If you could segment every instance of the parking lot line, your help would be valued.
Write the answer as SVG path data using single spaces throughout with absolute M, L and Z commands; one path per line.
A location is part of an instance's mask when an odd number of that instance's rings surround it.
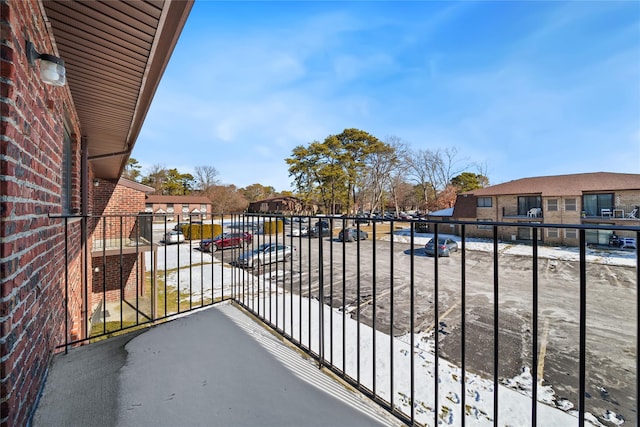
M 537 374 L 538 382 L 542 384 L 543 378 L 544 366 L 544 362 L 546 354 L 546 350 L 548 342 L 549 318 L 545 318 L 544 326 L 543 327 L 543 331 L 540 344 L 540 350 L 538 358 Z
M 459 304 L 460 303 L 456 303 L 453 305 L 444 313 L 438 318 L 438 324 L 455 309 L 456 309 Z M 425 333 L 429 333 L 436 326 L 433 322 L 429 324 L 429 325 L 424 331 Z

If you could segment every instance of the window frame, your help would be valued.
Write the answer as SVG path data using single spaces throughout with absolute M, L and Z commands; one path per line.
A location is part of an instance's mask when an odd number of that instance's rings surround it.
M 577 198 L 573 197 L 575 198 L 568 198 L 564 199 L 564 210 L 567 212 L 576 212 L 578 209 L 578 203 Z M 570 201 L 574 201 L 571 204 Z M 570 208 L 573 207 L 572 209 Z
M 477 197 L 476 206 L 479 207 L 487 208 L 488 207 L 492 207 L 492 203 L 493 199 L 491 196 L 485 196 L 481 197 Z M 483 204 L 484 201 L 486 203 L 488 200 L 488 204 Z

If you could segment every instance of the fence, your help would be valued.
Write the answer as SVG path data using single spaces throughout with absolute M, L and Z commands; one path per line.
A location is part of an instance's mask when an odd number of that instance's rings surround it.
M 225 232 L 251 235 L 250 241 L 218 240 L 219 250 L 202 251 L 198 241 L 164 245 L 163 238 L 175 225 L 165 219 L 139 239 L 139 217 L 79 218 L 91 252 L 84 277 L 84 313 L 68 309 L 67 330 L 77 329 L 77 322 L 83 323 L 85 336 L 60 344 L 66 346 L 170 318 L 178 314 L 230 299 L 239 304 L 335 374 L 408 424 L 583 425 L 593 422 L 637 423 L 638 370 L 638 305 L 639 261 L 636 242 L 640 239 L 639 227 L 580 225 L 518 224 L 531 227 L 529 242 L 499 241 L 500 229 L 514 224 L 450 222 L 457 235 L 442 234 L 437 222 L 425 221 L 430 227 L 414 227 L 415 221 L 373 222 L 367 225 L 348 217 L 292 217 L 236 214 L 212 218 Z M 545 245 L 543 229 L 573 228 L 580 243 L 575 248 Z M 624 236 L 631 243 L 626 248 L 587 244 L 587 234 L 596 231 Z M 112 224 L 134 224 L 121 228 L 127 239 L 112 237 L 120 246 L 94 245 L 100 234 L 119 229 Z M 309 230 L 328 222 L 328 236 L 308 237 Z M 477 229 L 492 231 L 492 238 L 474 238 Z M 430 254 L 425 245 L 431 238 L 438 243 Z M 356 229 L 349 233 L 340 234 L 346 228 Z

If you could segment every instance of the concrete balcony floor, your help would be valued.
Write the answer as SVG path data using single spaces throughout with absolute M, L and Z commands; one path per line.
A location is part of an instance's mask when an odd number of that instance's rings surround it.
M 314 363 L 287 345 L 232 303 L 222 303 L 157 326 L 73 349 L 66 354 L 56 355 L 50 367 L 44 390 L 33 420 L 32 426 L 390 426 L 403 424 L 359 394 L 318 369 Z

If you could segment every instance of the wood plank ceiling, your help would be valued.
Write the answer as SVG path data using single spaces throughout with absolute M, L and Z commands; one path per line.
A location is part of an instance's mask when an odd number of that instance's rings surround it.
M 65 62 L 67 81 L 80 122 L 82 136 L 87 142 L 92 169 L 96 177 L 115 180 L 119 177 L 133 148 L 157 87 L 193 4 L 193 0 L 160 0 L 88 1 L 44 0 L 42 4 L 52 29 L 59 55 Z

